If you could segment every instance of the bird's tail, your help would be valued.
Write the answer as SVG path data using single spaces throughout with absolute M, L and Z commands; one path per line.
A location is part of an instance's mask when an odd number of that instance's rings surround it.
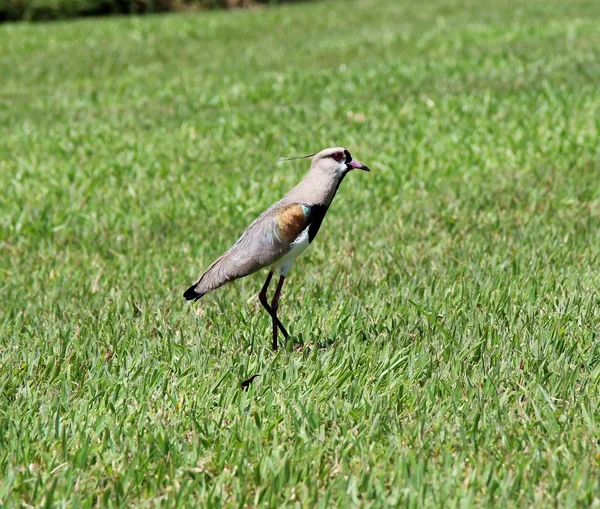
M 198 300 L 206 294 L 204 293 L 196 291 L 197 285 L 195 284 L 191 286 L 184 292 L 183 297 L 187 300 Z
M 183 297 L 187 300 L 198 300 L 204 296 L 207 293 L 218 288 L 227 282 L 235 278 L 226 270 L 227 268 L 225 263 L 227 252 L 225 254 L 213 262 L 192 286 L 191 286 L 184 292 Z

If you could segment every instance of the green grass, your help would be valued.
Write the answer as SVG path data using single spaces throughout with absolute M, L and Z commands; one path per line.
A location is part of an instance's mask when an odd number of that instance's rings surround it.
M 263 10 L 0 26 L 0 501 L 7 506 L 314 506 L 590 506 L 600 505 L 600 241 L 600 2 L 589 0 L 476 1 L 336 0 Z M 277 166 L 278 156 L 308 153 L 341 143 L 373 170 L 347 176 L 314 244 L 290 271 L 279 311 L 293 338 L 284 351 L 270 351 L 270 324 L 257 299 L 265 272 L 229 285 L 192 306 L 180 297 L 187 286 L 260 212 L 294 185 L 307 169 L 305 160 Z M 240 391 L 240 382 L 260 372 L 248 392 Z

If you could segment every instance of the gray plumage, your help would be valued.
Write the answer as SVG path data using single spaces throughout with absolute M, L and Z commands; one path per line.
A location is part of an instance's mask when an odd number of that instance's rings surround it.
M 290 243 L 285 240 L 281 240 L 275 233 L 277 208 L 283 200 L 279 201 L 260 215 L 243 233 L 233 246 L 210 265 L 194 284 L 184 294 L 184 298 L 197 300 L 207 293 L 218 288 L 226 283 L 253 273 L 263 268 L 271 265 L 284 255 L 290 248 Z

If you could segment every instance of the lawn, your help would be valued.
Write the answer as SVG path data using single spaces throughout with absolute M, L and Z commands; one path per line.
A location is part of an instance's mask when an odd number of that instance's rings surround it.
M 315 506 L 600 506 L 600 2 L 545 0 L 490 2 L 446 0 L 334 0 L 265 9 L 0 26 L 0 501 L 7 506 Z M 270 323 L 256 296 L 267 273 L 247 277 L 191 305 L 181 294 L 215 257 L 230 246 L 250 221 L 303 177 L 306 160 L 277 164 L 280 156 L 305 154 L 332 145 L 344 145 L 373 172 L 353 172 L 344 181 L 316 241 L 289 272 L 279 313 L 293 338 L 276 354 L 270 350 Z M 239 383 L 259 373 L 246 393 Z

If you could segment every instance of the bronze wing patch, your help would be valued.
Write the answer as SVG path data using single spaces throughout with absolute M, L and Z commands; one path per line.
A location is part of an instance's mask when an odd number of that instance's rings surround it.
M 289 242 L 294 242 L 303 230 L 305 230 L 309 223 L 309 208 L 300 204 L 291 204 L 281 209 L 277 214 L 277 223 L 279 231 L 284 238 Z

